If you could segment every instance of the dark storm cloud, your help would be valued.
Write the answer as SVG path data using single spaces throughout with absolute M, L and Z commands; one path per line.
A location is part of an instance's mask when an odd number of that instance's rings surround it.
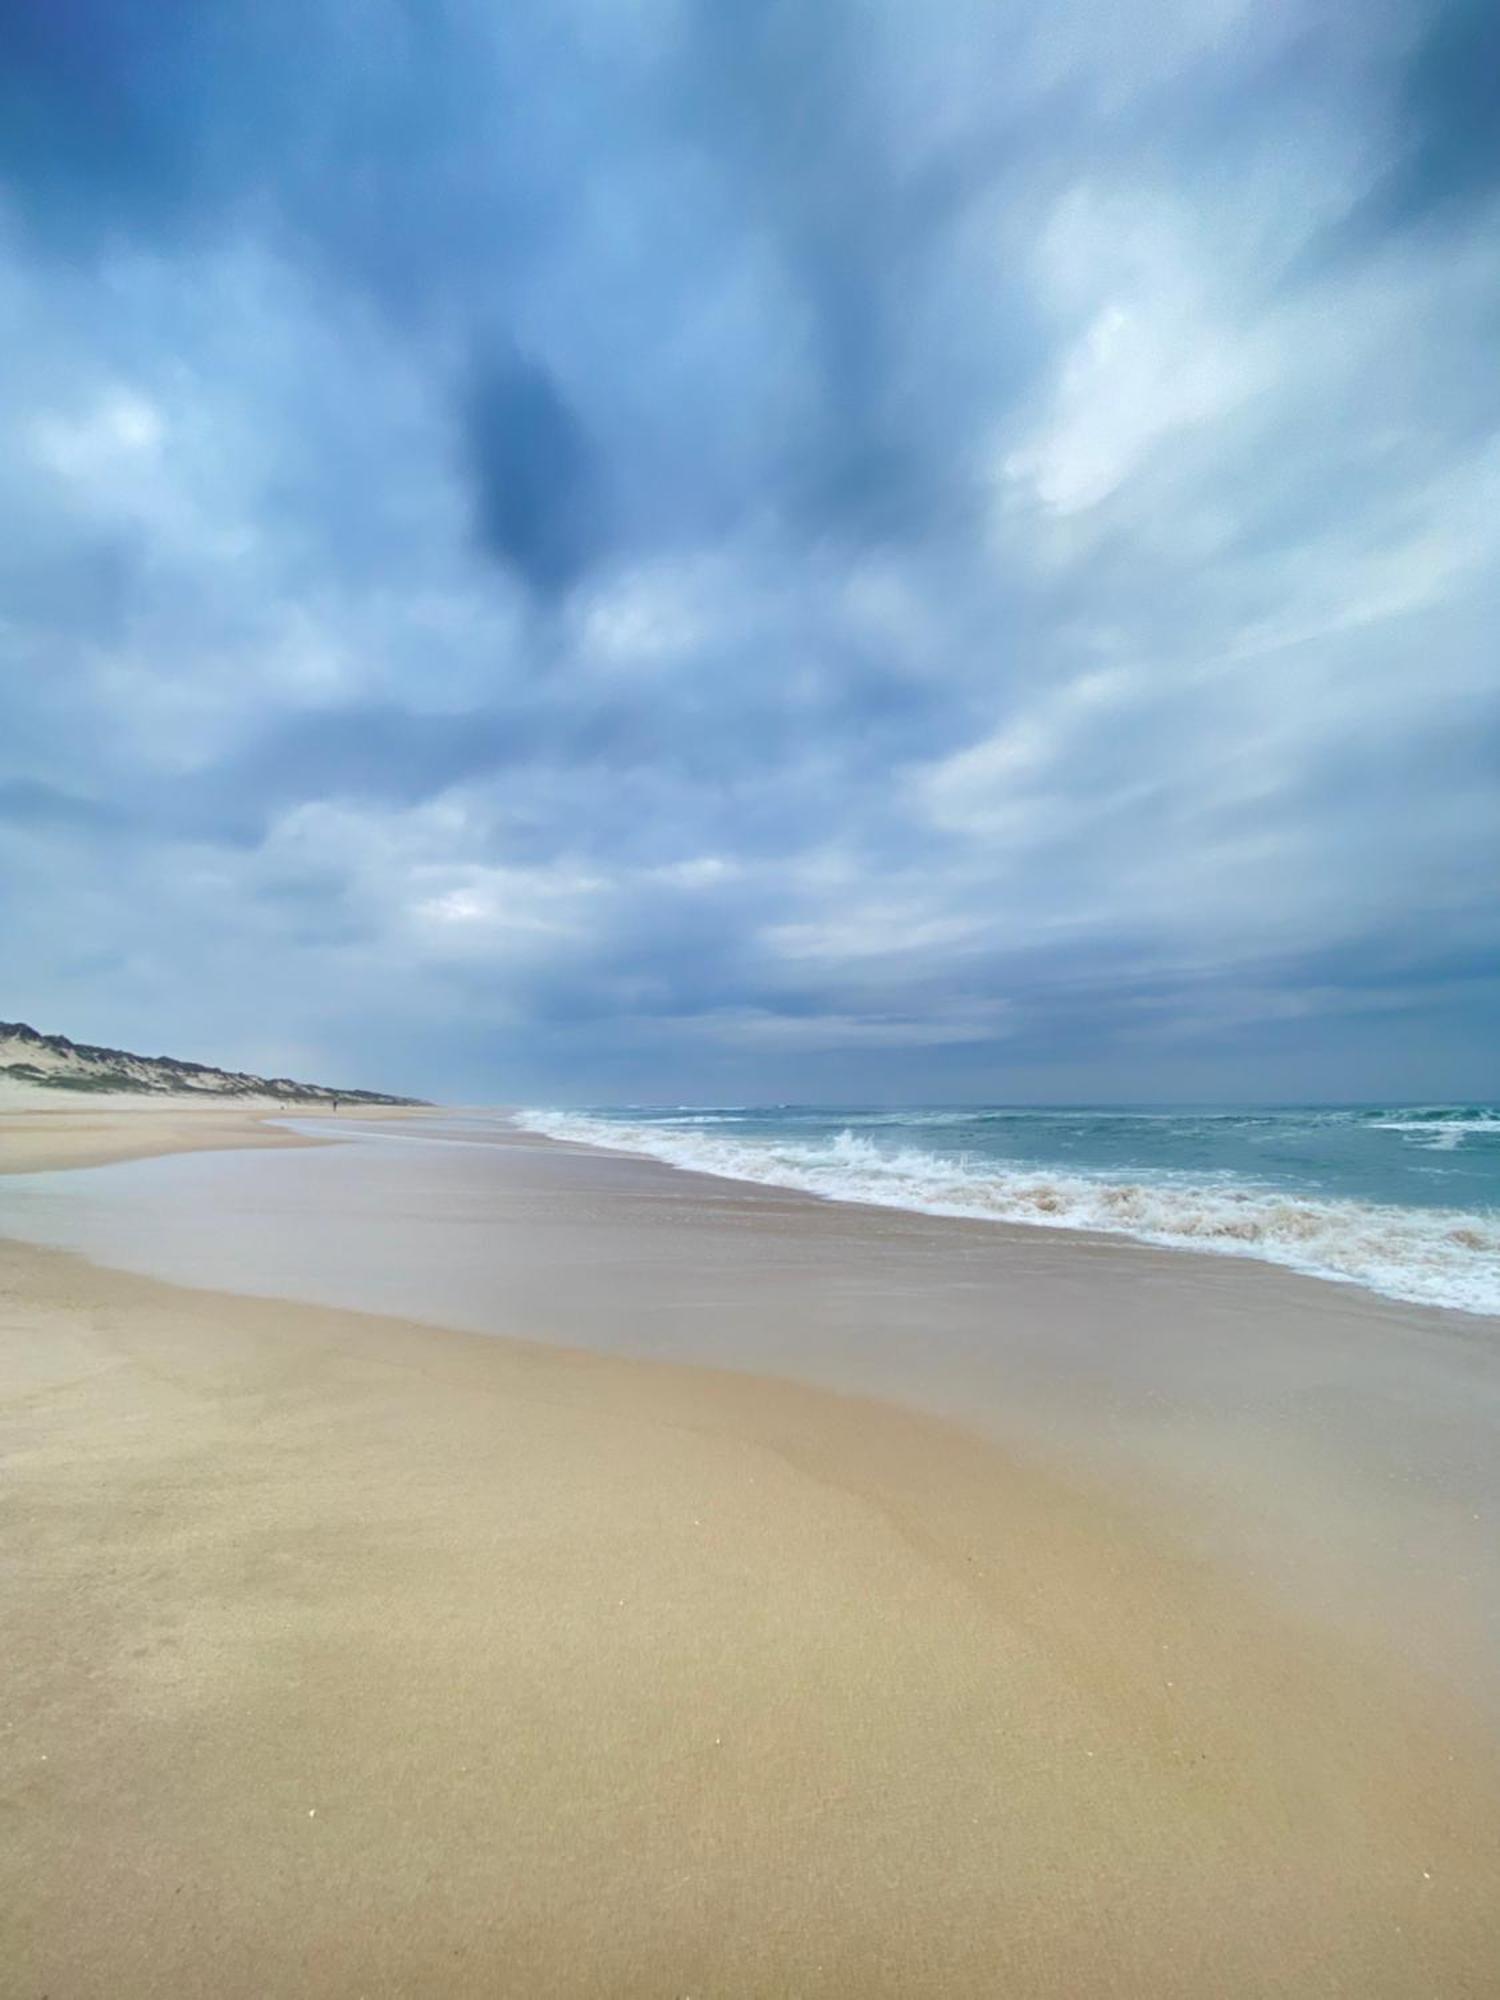
M 192 5 L 186 0 L 111 5 L 92 0 L 63 0 L 45 7 L 12 0 L 0 10 L 0 155 L 10 187 L 37 233 L 73 247 L 120 226 L 152 229 L 167 226 L 193 195 L 193 149 L 172 104 L 191 42 Z
M 1500 121 L 1495 112 L 1500 86 L 1500 11 L 1485 0 L 1449 0 L 1435 10 L 1409 57 L 1397 96 L 1398 141 L 1401 151 L 1374 197 L 1374 208 L 1389 224 L 1400 225 L 1468 208 L 1491 198 L 1500 187 Z
M 872 99 L 867 14 L 841 4 L 814 9 L 695 8 L 683 52 L 682 112 L 695 139 L 711 149 L 743 215 L 771 237 L 796 290 L 804 322 L 802 363 L 816 388 L 809 413 L 780 468 L 785 504 L 819 532 L 898 540 L 951 531 L 953 513 L 970 505 L 966 481 L 956 479 L 950 424 L 962 415 L 965 355 L 962 323 L 928 327 L 925 353 L 913 338 L 913 304 L 932 288 L 951 223 L 986 185 L 1002 184 L 1018 153 L 1013 111 L 1003 107 L 979 132 L 961 126 L 917 164 L 902 161 L 886 122 L 891 110 Z M 998 267 L 990 278 L 1004 298 L 1003 332 L 986 357 L 984 395 L 992 402 L 997 380 L 1018 386 L 1037 357 L 1027 300 Z
M 123 822 L 123 815 L 116 807 L 73 795 L 41 782 L 22 779 L 0 784 L 0 820 L 23 828 L 32 825 L 70 827 L 93 831 L 116 830 Z
M 550 596 L 572 585 L 603 552 L 603 524 L 595 454 L 580 419 L 543 367 L 521 356 L 502 352 L 484 357 L 477 366 L 464 405 L 465 442 L 475 487 L 476 526 L 484 548 L 514 569 L 538 593 Z
M 11 334 L 0 398 L 4 685 L 0 825 L 10 1010 L 107 1041 L 137 1037 L 289 1070 L 361 1046 L 416 1088 L 585 1095 L 1162 1094 L 1177 1059 L 1183 1090 L 1316 1095 L 1371 1088 L 1377 1017 L 1423 1090 L 1482 1057 L 1494 912 L 1477 859 L 1494 840 L 1494 518 L 1500 484 L 1492 9 L 1114 8 L 862 5 L 754 9 L 678 0 L 342 5 L 0 0 L 0 300 Z
M 1413 233 L 1462 229 L 1475 221 L 1500 193 L 1500 122 L 1495 117 L 1496 79 L 1500 74 L 1500 14 L 1484 0 L 1441 0 L 1408 23 L 1408 34 L 1377 72 L 1379 83 L 1371 110 L 1384 129 L 1385 154 L 1364 194 L 1310 245 L 1300 264 L 1302 273 L 1313 273 L 1344 256 L 1366 254 L 1389 240 Z

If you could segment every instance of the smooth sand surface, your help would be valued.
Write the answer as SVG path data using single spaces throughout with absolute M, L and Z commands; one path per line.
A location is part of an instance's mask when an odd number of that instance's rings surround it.
M 279 1122 L 311 1107 L 267 1102 L 248 1105 L 234 1100 L 209 1101 L 106 1093 L 72 1093 L 0 1081 L 0 1173 L 49 1171 L 209 1149 L 304 1146 L 323 1142 L 296 1134 Z M 353 1107 L 336 1115 L 351 1122 L 370 1118 L 375 1107 Z M 400 1108 L 379 1107 L 383 1123 L 409 1115 Z
M 299 1133 L 346 1143 L 158 1158 L 73 1176 L 23 1175 L 0 1186 L 11 1233 L 170 1281 L 435 1321 L 448 1326 L 629 1356 L 725 1366 L 898 1401 L 982 1430 L 1004 1448 L 1153 1489 L 1161 1506 L 1198 1545 L 1306 1613 L 1350 1625 L 1486 1700 L 1500 1729 L 1500 1323 L 1402 1305 L 1254 1262 L 1135 1246 L 1112 1239 L 831 1203 L 530 1137 L 495 1116 L 432 1116 L 394 1124 L 296 1120 Z
M 12 1243 L 0 1262 L 0 1429 L 5 1457 L 4 1623 L 8 1676 L 0 1815 L 1 1991 L 36 1996 L 232 1995 L 1493 1995 L 1500 1966 L 1500 1775 L 1481 1713 L 1356 1621 L 1305 1618 L 1202 1549 L 1149 1482 L 1102 1476 L 1076 1453 L 1027 1454 L 895 1405 L 713 1369 L 615 1358 L 317 1307 L 182 1289 Z M 573 1224 L 579 1255 L 610 1221 L 590 1180 Z

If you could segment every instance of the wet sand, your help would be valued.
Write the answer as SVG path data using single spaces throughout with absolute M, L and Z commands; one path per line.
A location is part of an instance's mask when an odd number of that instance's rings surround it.
M 1395 1315 L 1372 1300 L 1224 1266 L 1199 1301 L 1213 1362 L 1169 1377 L 1168 1415 L 1153 1426 L 1149 1377 L 1167 1363 L 1090 1374 L 1089 1313 L 1100 1292 L 1126 1333 L 1152 1298 L 1165 1317 L 1190 1276 L 1122 1246 L 1037 1245 L 1033 1264 L 982 1227 L 833 1209 L 559 1148 L 506 1145 L 495 1158 L 354 1146 L 162 1161 L 13 1187 L 6 1214 L 36 1232 L 59 1199 L 109 1251 L 107 1218 L 166 1256 L 142 1219 L 177 1204 L 175 1277 L 228 1284 L 237 1258 L 285 1260 L 262 1282 L 339 1292 L 354 1282 L 331 1247 L 353 1243 L 387 1300 L 421 1240 L 436 1269 L 463 1243 L 490 1268 L 483 1331 L 444 1330 L 388 1316 L 193 1289 L 7 1244 L 0 1279 L 0 1421 L 8 1467 L 4 1611 L 10 1678 L 0 1825 L 6 1991 L 19 1994 L 998 1994 L 1008 1995 L 1490 1994 L 1500 1965 L 1500 1772 L 1482 1690 L 1486 1601 L 1450 1628 L 1399 1641 L 1363 1585 L 1382 1545 L 1393 1596 L 1408 1585 L 1441 1625 L 1471 1548 L 1460 1520 L 1481 1473 L 1393 1480 L 1376 1532 L 1304 1521 L 1347 1594 L 1298 1593 L 1273 1463 L 1244 1537 L 1203 1530 L 1184 1436 L 1274 1435 L 1275 1393 L 1237 1413 L 1218 1334 L 1231 1344 L 1260 1317 L 1299 1337 L 1316 1380 L 1287 1389 L 1287 1465 L 1359 1499 L 1385 1460 L 1378 1426 L 1357 1451 L 1311 1452 L 1306 1404 L 1335 1379 L 1353 1326 L 1371 1343 L 1378 1374 L 1403 1340 L 1441 1377 L 1447 1316 Z M 892 1358 L 900 1326 L 927 1334 L 938 1401 L 1008 1379 L 1012 1422 L 976 1405 L 975 1422 L 747 1373 L 742 1347 L 759 1317 L 769 1367 L 811 1354 L 810 1373 L 859 1366 L 848 1340 L 863 1323 L 874 1340 L 870 1373 L 898 1390 Z M 1047 1384 L 1040 1347 L 1013 1342 L 980 1364 L 936 1337 L 977 1297 L 998 1332 L 1050 1312 L 1067 1360 Z M 1466 1369 L 1474 1404 L 1490 1360 L 1481 1344 L 1420 1411 L 1413 1465 L 1477 1451 L 1481 1424 L 1434 1418 Z M 1207 1481 L 1219 1512 L 1244 1512 L 1250 1474 Z M 1431 1576 L 1411 1572 L 1419 1537 L 1440 1534 Z M 972 1245 L 947 1289 L 936 1281 L 960 1241 Z M 657 1329 L 673 1360 L 632 1358 Z M 1286 1575 L 1240 1551 L 1282 1551 Z M 995 1257 L 1013 1285 L 997 1311 Z

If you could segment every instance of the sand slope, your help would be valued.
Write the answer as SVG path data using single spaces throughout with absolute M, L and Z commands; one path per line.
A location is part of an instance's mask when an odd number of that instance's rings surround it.
M 1176 1550 L 1166 1523 L 891 1407 L 708 1371 L 617 1362 L 328 1311 L 176 1290 L 51 1253 L 6 1247 L 0 1296 L 0 1427 L 8 1474 L 4 1604 L 8 1676 L 0 1848 L 6 1992 L 38 1996 L 538 1994 L 1476 1995 L 1493 1991 L 1500 1946 L 1492 1748 L 1424 1691 L 1282 1623 Z

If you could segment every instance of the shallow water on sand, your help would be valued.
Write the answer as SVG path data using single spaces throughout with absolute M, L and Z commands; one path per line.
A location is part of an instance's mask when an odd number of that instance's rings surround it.
M 1259 1259 L 1408 1301 L 1484 1313 L 1500 1313 L 1500 1108 L 1470 1105 L 1255 1109 L 737 1107 L 523 1112 L 526 1128 L 557 1138 L 604 1145 L 708 1173 L 801 1189 L 831 1199 L 1034 1226 L 1095 1230 L 1163 1245 Z
M 1175 1509 L 1187 1533 L 1331 1616 L 1375 1620 L 1448 1675 L 1500 1691 L 1500 1324 L 1403 1305 L 1265 1267 L 1067 1233 L 1022 1230 L 821 1201 L 516 1134 L 498 1121 L 384 1129 L 299 1123 L 300 1131 L 345 1142 L 303 1149 L 187 1155 L 0 1181 L 5 1232 L 177 1282 L 380 1311 L 462 1328 L 659 1360 L 725 1366 L 889 1397 L 960 1421 L 1018 1449 L 1053 1454 L 1105 1476 L 1144 1476 Z

